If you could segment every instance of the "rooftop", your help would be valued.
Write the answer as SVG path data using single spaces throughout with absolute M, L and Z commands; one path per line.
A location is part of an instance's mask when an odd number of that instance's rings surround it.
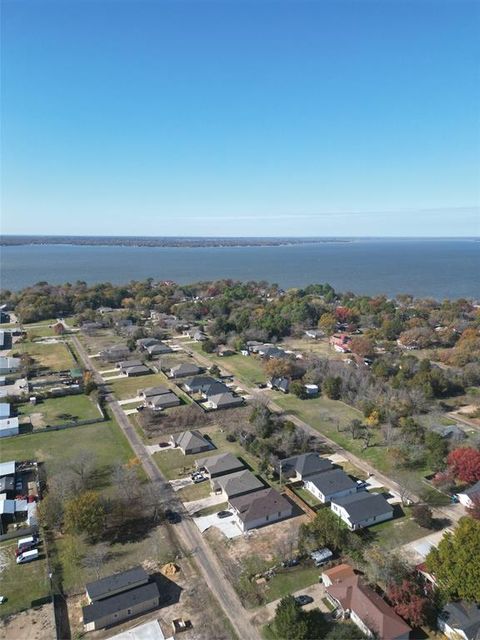
M 159 597 L 159 591 L 156 583 L 151 582 L 129 590 L 125 591 L 102 600 L 96 601 L 82 608 L 84 624 L 90 623 L 139 604 L 143 602 L 147 602 Z
M 360 491 L 358 493 L 339 498 L 334 498 L 332 502 L 341 506 L 347 511 L 352 524 L 359 523 L 366 519 L 384 514 L 388 512 L 393 512 L 393 508 L 381 494 L 375 493 L 370 493 L 366 491 Z
M 230 453 L 223 454 L 220 454 L 209 457 L 196 460 L 196 464 L 197 468 L 204 467 L 207 469 L 210 474 L 219 474 L 243 468 L 244 464 L 237 458 Z
M 250 471 L 246 469 L 215 478 L 213 482 L 215 490 L 221 489 L 226 493 L 228 497 L 232 496 L 232 497 L 243 493 L 252 492 L 258 489 L 264 489 L 265 485 Z
M 307 481 L 313 484 L 319 491 L 325 495 L 327 495 L 349 489 L 354 489 L 358 485 L 341 469 L 334 469 L 308 477 Z
M 295 456 L 280 461 L 282 472 L 287 473 L 290 471 L 295 471 L 304 476 L 312 475 L 332 469 L 332 463 L 329 459 L 320 457 L 317 453 L 307 453 Z
M 131 586 L 143 581 L 147 581 L 149 577 L 145 570 L 140 565 L 131 569 L 86 584 L 86 590 L 90 598 L 94 600 L 105 598 L 118 591 L 130 589 Z
M 291 508 L 290 504 L 279 492 L 272 488 L 267 488 L 245 495 L 230 499 L 231 506 L 237 510 L 239 518 L 244 522 L 252 521 L 263 518 L 267 515 L 283 512 Z

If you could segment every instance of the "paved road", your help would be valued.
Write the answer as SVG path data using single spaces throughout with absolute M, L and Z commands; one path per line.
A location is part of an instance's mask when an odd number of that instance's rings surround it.
M 232 586 L 224 574 L 221 566 L 212 550 L 184 509 L 182 504 L 176 497 L 170 485 L 165 479 L 157 466 L 151 458 L 146 448 L 116 399 L 112 394 L 107 394 L 106 399 L 113 414 L 148 476 L 161 490 L 166 500 L 174 509 L 182 514 L 182 521 L 172 527 L 183 547 L 186 552 L 193 555 L 206 582 L 215 597 L 241 640 L 259 640 L 259 634 L 248 618 L 245 610 Z M 95 380 L 100 385 L 104 384 L 102 376 L 96 371 L 86 351 L 77 338 L 73 337 L 76 349 L 86 368 L 93 371 Z
M 352 464 L 366 473 L 374 475 L 382 484 L 386 488 L 400 494 L 404 493 L 404 488 L 398 483 L 387 476 L 380 472 L 365 460 L 350 452 L 343 448 L 334 441 L 298 417 L 288 413 L 279 405 L 267 397 L 270 410 L 280 414 L 287 416 L 290 421 L 310 435 L 318 438 L 320 436 L 329 446 L 334 452 L 340 454 Z M 466 513 L 463 508 L 459 503 L 454 505 L 431 509 L 435 516 L 441 518 L 447 518 L 455 522 Z M 225 367 L 222 363 L 220 368 L 233 375 L 234 382 L 249 394 L 254 397 L 265 397 L 266 391 L 255 388 L 249 387 L 237 378 L 228 368 L 228 362 Z M 185 345 L 184 348 L 191 355 L 201 364 L 208 367 L 212 365 L 212 361 L 206 357 Z M 409 491 L 408 497 L 415 501 L 420 501 L 420 497 Z

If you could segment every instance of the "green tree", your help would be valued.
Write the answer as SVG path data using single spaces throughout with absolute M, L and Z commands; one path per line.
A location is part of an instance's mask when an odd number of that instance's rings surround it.
M 67 501 L 65 505 L 65 511 L 64 522 L 66 530 L 73 533 L 85 533 L 91 541 L 97 541 L 103 531 L 105 522 L 105 511 L 104 506 L 98 494 L 93 491 L 86 491 Z
M 58 529 L 62 523 L 63 517 L 63 505 L 61 500 L 57 494 L 50 490 L 38 504 L 38 514 L 41 525 L 48 529 Z
M 307 398 L 307 393 L 305 387 L 305 385 L 299 381 L 295 381 L 290 384 L 290 385 L 289 389 L 291 393 L 298 397 L 298 398 L 303 399 Z
M 331 510 L 325 509 L 321 509 L 317 514 L 312 522 L 301 525 L 299 533 L 299 547 L 306 550 L 311 550 L 320 547 L 328 547 L 337 550 L 348 544 L 349 532 L 345 524 Z
M 341 378 L 338 376 L 329 376 L 325 378 L 322 389 L 328 398 L 335 400 L 339 399 L 341 394 L 342 382 Z
M 299 604 L 295 600 L 294 596 L 288 595 L 281 600 L 277 607 L 273 624 L 278 637 L 283 638 L 287 638 L 290 640 L 307 640 L 308 636 L 308 623 Z
M 448 598 L 458 598 L 476 602 L 480 602 L 480 521 L 467 517 L 462 517 L 454 531 L 445 533 L 437 548 L 431 550 L 426 559 L 427 568 L 435 575 L 439 590 Z
M 201 345 L 202 350 L 206 353 L 213 353 L 215 349 L 215 345 L 213 341 L 209 339 L 207 339 L 202 342 L 202 347 Z
M 335 332 L 336 324 L 336 319 L 334 315 L 330 313 L 324 313 L 320 318 L 318 324 L 318 328 L 322 330 L 326 335 L 330 336 Z
M 433 528 L 433 522 L 432 509 L 428 505 L 422 504 L 418 504 L 413 507 L 413 519 L 422 527 L 429 529 Z

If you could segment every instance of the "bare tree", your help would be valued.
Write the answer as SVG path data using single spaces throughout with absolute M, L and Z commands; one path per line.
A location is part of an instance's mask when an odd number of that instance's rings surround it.
M 101 569 L 103 565 L 107 560 L 110 554 L 108 543 L 102 542 L 89 548 L 88 552 L 82 560 L 84 567 L 88 569 L 92 569 L 95 573 L 96 579 L 100 578 Z
M 74 457 L 69 460 L 66 466 L 69 470 L 78 480 L 79 490 L 85 490 L 88 486 L 89 481 L 97 465 L 96 462 L 96 455 L 91 450 L 79 449 L 74 456 Z

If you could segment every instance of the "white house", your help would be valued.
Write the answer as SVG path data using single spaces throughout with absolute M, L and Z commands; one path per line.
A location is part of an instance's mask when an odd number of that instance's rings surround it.
M 0 357 L 0 374 L 4 374 L 13 373 L 19 369 L 20 365 L 20 358 L 10 357 Z
M 8 403 L 0 403 L 0 419 L 6 418 L 10 417 L 10 404 Z
M 343 497 L 331 499 L 331 510 L 343 520 L 352 531 L 373 525 L 393 518 L 393 508 L 381 494 L 369 493 L 366 491 L 362 491 Z
M 229 499 L 229 505 L 236 517 L 237 524 L 242 531 L 246 531 L 273 523 L 282 519 L 292 516 L 293 510 L 293 505 L 274 489 L 270 488 L 266 488 L 241 496 Z
M 304 480 L 304 487 L 314 496 L 323 503 L 331 501 L 335 498 L 339 498 L 353 494 L 357 492 L 357 484 L 341 469 L 333 469 L 309 477 Z
M 459 602 L 451 602 L 447 603 L 440 613 L 437 620 L 439 629 L 451 640 L 477 640 L 480 636 L 480 605 L 473 602 L 457 601 Z
M 0 438 L 7 437 L 19 434 L 19 426 L 18 417 L 14 417 L 12 418 L 8 418 L 0 419 Z

